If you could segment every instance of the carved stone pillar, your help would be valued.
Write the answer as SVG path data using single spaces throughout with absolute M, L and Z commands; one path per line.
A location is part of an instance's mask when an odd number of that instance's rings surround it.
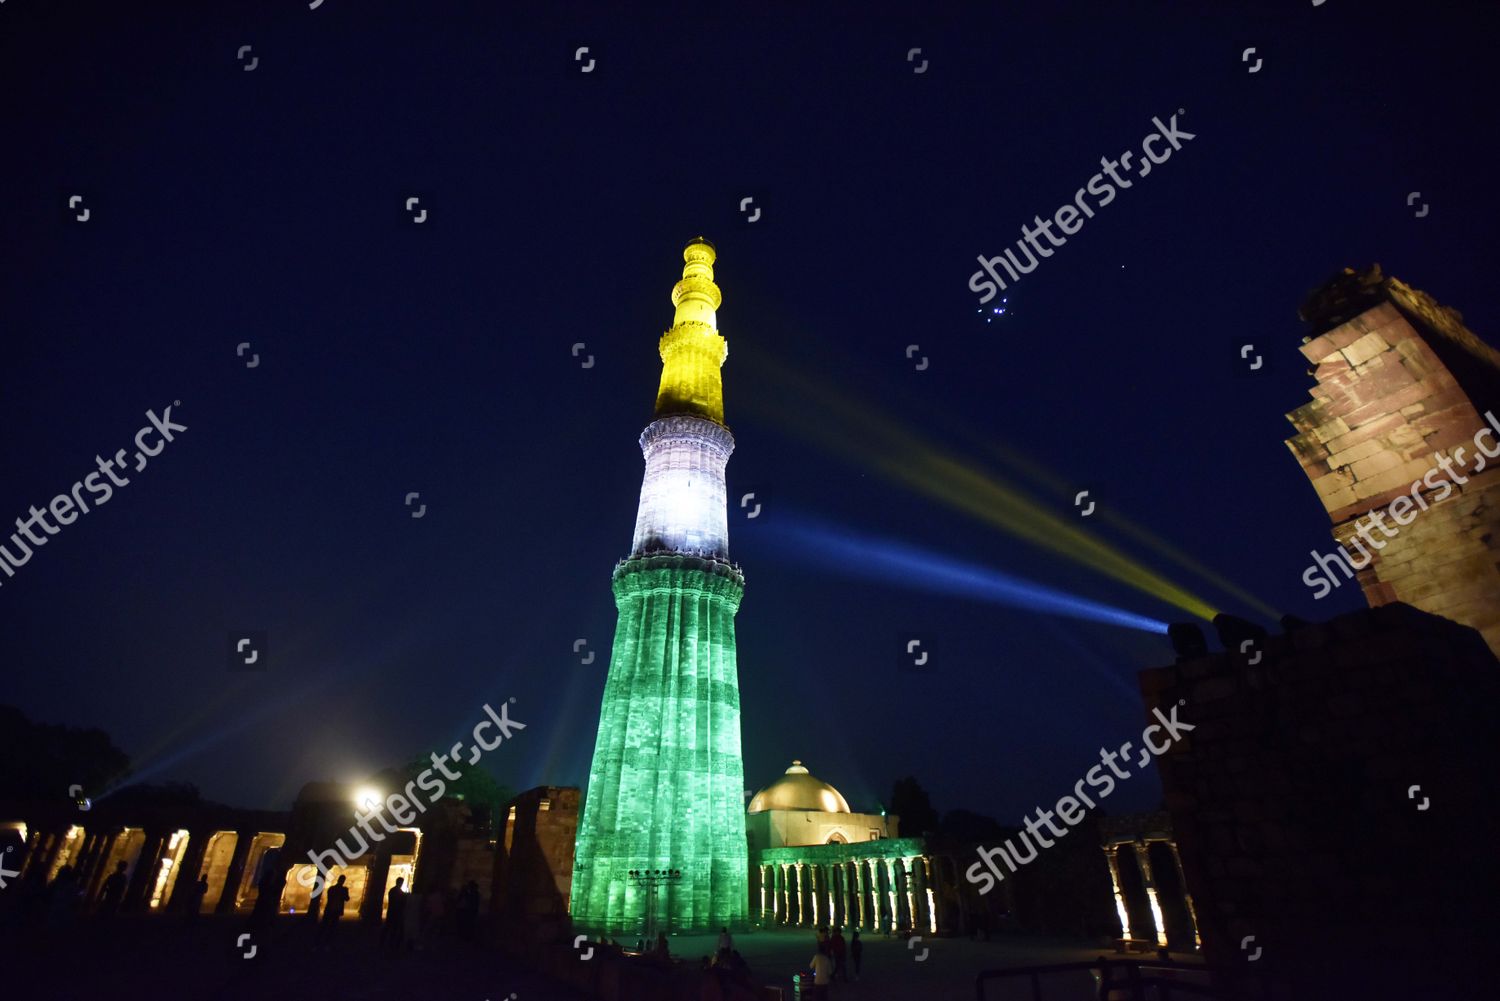
M 837 871 L 842 903 L 842 927 L 849 928 L 856 927 L 857 916 L 857 903 L 854 889 L 852 883 L 852 870 L 849 862 L 845 861 L 838 865 Z
M 1146 890 L 1155 928 L 1158 947 L 1165 947 L 1167 943 L 1163 916 L 1154 882 L 1149 854 L 1149 844 L 1143 840 L 1136 842 L 1134 847 L 1138 863 Z
M 835 926 L 841 924 L 840 916 L 841 912 L 838 889 L 838 872 L 836 864 L 825 863 L 822 868 L 827 889 L 825 898 L 828 910 L 828 922 L 830 929 Z
M 1201 939 L 1193 899 L 1184 875 L 1180 856 L 1176 842 L 1175 840 L 1167 842 L 1171 852 L 1184 903 L 1186 907 L 1193 931 L 1195 948 L 1201 949 Z
M 84 873 L 84 869 L 92 842 L 92 837 L 86 829 L 81 831 L 75 845 L 70 862 L 77 878 L 81 879 Z
M 45 852 L 49 835 L 39 828 L 34 828 L 30 831 L 27 843 L 25 860 L 21 870 L 23 875 L 35 868 L 40 868 L 46 865 Z
M 856 917 L 862 930 L 869 926 L 870 905 L 864 900 L 865 892 L 864 863 L 856 858 L 849 866 L 849 881 L 853 888 L 853 897 L 856 907 Z
M 368 855 L 369 866 L 364 897 L 360 910 L 360 919 L 368 923 L 379 923 L 382 918 L 390 867 L 390 855 L 388 851 L 381 850 Z
M 832 867 L 826 863 L 822 863 L 817 866 L 819 873 L 819 885 L 821 901 L 819 926 L 825 925 L 831 929 L 835 925 L 836 909 L 836 897 Z
M 19 873 L 23 875 L 31 869 L 36 863 L 38 853 L 37 849 L 40 842 L 41 834 L 37 828 L 33 827 L 28 830 L 28 834 L 22 846 L 23 855 L 21 861 Z
M 889 930 L 894 933 L 899 926 L 901 914 L 900 887 L 897 880 L 896 859 L 885 859 L 885 867 L 887 871 L 888 887 L 887 892 L 890 915 Z
M 914 930 L 917 934 L 928 935 L 933 933 L 932 925 L 934 920 L 933 910 L 927 896 L 928 879 L 926 869 L 927 861 L 925 857 L 914 857 L 911 861 L 913 893 L 915 901 L 914 916 Z
M 822 884 L 824 909 L 826 913 L 826 923 L 831 928 L 836 924 L 837 916 L 837 898 L 833 866 L 825 863 L 819 866 L 820 872 L 820 880 Z
M 153 829 L 145 832 L 144 841 L 121 904 L 121 912 L 145 911 L 160 871 L 160 864 L 168 834 L 158 829 Z
M 846 873 L 843 863 L 833 863 L 829 868 L 833 915 L 833 923 L 838 927 L 843 927 L 848 923 L 847 916 Z
M 858 922 L 857 926 L 863 930 L 867 927 L 868 905 L 866 899 L 866 887 L 865 868 L 862 861 L 856 860 L 850 863 L 851 887 L 853 891 L 856 905 L 855 917 Z
M 215 909 L 215 914 L 228 914 L 234 912 L 251 844 L 255 836 L 255 831 L 237 831 L 235 845 L 225 877 L 225 881 Z
M 886 860 L 889 882 L 889 892 L 893 899 L 890 910 L 892 919 L 891 928 L 892 932 L 899 929 L 907 920 L 905 897 L 903 882 L 904 867 L 900 859 L 892 858 Z
M 86 892 L 94 871 L 97 866 L 101 847 L 105 839 L 104 834 L 96 833 L 85 833 L 82 846 L 79 852 L 75 866 L 78 879 L 77 885 L 81 894 Z
M 814 863 L 807 864 L 809 895 L 811 902 L 811 925 L 816 928 L 823 923 L 823 903 L 821 899 L 822 891 L 821 867 Z
M 1110 873 L 1117 914 L 1120 922 L 1122 938 L 1127 939 L 1132 938 L 1127 905 L 1120 876 L 1118 857 L 1118 845 L 1106 845 L 1104 849 Z
M 65 843 L 65 831 L 53 831 L 47 831 L 41 844 L 41 848 L 39 853 L 44 872 L 50 876 L 51 870 L 57 859 Z
M 90 864 L 86 882 L 79 883 L 86 903 L 95 899 L 110 868 L 110 861 L 117 843 L 123 832 L 118 829 L 101 834 L 94 859 Z
M 194 898 L 194 889 L 204 858 L 211 833 L 207 831 L 190 831 L 188 835 L 188 843 L 175 880 L 170 900 L 165 904 L 168 910 L 174 912 L 184 909 L 187 902 Z

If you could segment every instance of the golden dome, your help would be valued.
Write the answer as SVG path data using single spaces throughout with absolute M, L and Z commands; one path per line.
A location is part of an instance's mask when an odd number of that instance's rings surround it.
M 774 810 L 801 810 L 834 813 L 851 813 L 845 798 L 832 786 L 812 776 L 800 761 L 794 760 L 782 778 L 761 790 L 750 801 L 747 812 L 756 813 Z

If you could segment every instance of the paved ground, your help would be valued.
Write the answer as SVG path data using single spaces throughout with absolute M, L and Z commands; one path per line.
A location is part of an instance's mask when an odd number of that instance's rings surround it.
M 973 999 L 975 975 L 983 969 L 1093 960 L 1101 951 L 1084 943 L 1032 938 L 999 938 L 986 942 L 948 938 L 927 938 L 907 944 L 900 940 L 879 936 L 866 939 L 860 980 L 849 984 L 836 984 L 830 996 L 835 1001 L 893 1001 Z M 735 944 L 761 983 L 786 985 L 791 999 L 791 974 L 806 967 L 816 948 L 813 932 L 779 930 L 736 935 Z M 1046 1001 L 1097 1001 L 1094 982 L 1087 974 L 1053 976 L 1046 981 Z M 674 955 L 707 955 L 714 947 L 713 937 L 671 938 Z M 987 1001 L 1031 998 L 1029 981 L 1017 981 L 1006 991 L 996 984 L 988 992 Z
M 176 920 L 149 918 L 75 924 L 68 934 L 7 929 L 0 939 L 0 996 L 25 1001 L 137 1001 L 412 1001 L 507 1001 L 513 993 L 519 1001 L 583 1001 L 581 996 L 512 968 L 494 949 L 448 939 L 435 941 L 429 949 L 390 956 L 380 954 L 374 932 L 349 921 L 339 928 L 340 937 L 325 949 L 317 944 L 314 931 L 297 919 L 282 919 L 270 933 L 254 933 L 241 949 L 236 946 L 247 925 L 244 917 L 205 918 L 188 928 Z
M 247 925 L 244 917 L 204 918 L 189 926 L 179 920 L 151 917 L 79 922 L 65 931 L 8 927 L 0 930 L 0 994 L 21 999 L 139 999 L 239 1001 L 511 1001 L 584 1001 L 577 993 L 517 968 L 492 947 L 445 938 L 434 939 L 426 949 L 390 956 L 381 953 L 373 930 L 345 922 L 332 944 L 319 944 L 315 930 L 298 919 L 281 919 L 270 932 L 252 932 L 242 946 L 237 944 Z M 1093 959 L 1100 950 L 1081 943 L 1015 938 L 981 942 L 958 939 L 925 939 L 908 946 L 896 938 L 867 939 L 861 980 L 832 990 L 835 1001 L 900 1001 L 974 998 L 974 976 L 980 969 Z M 738 934 L 735 943 L 760 983 L 785 985 L 792 1000 L 792 975 L 807 964 L 816 946 L 810 931 L 777 931 Z M 1048 981 L 1047 1001 L 1096 998 L 1088 975 Z M 714 949 L 713 936 L 671 938 L 672 954 L 694 964 Z M 1028 983 L 1017 981 L 1010 990 L 991 990 L 990 1001 L 1030 998 Z

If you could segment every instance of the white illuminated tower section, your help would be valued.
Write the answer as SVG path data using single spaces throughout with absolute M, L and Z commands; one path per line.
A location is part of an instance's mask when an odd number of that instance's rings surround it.
M 735 442 L 724 422 L 720 369 L 728 353 L 715 323 L 721 294 L 713 279 L 714 247 L 700 237 L 685 248 L 682 278 L 673 288 L 674 322 L 658 344 L 663 367 L 655 418 L 639 436 L 645 467 L 630 556 L 617 565 L 611 581 L 619 615 L 602 702 L 597 740 L 577 839 L 571 910 L 577 928 L 639 935 L 645 924 L 650 893 L 654 892 L 657 925 L 672 931 L 703 930 L 745 923 L 748 897 L 739 700 L 734 621 L 743 590 L 743 576 L 728 559 L 725 468 Z M 681 870 L 681 878 L 649 888 L 629 873 L 644 870 Z

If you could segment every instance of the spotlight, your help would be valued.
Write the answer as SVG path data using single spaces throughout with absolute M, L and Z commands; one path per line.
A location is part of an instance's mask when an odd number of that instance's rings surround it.
M 1226 650 L 1241 650 L 1241 644 L 1248 640 L 1262 647 L 1268 635 L 1267 630 L 1247 620 L 1225 613 L 1218 613 L 1212 621 L 1220 642 Z
M 1294 615 L 1290 614 L 1284 614 L 1280 619 L 1280 624 L 1284 633 L 1289 635 L 1309 626 L 1309 622 Z
M 1168 634 L 1179 663 L 1203 657 L 1207 655 L 1207 643 L 1202 631 L 1196 623 L 1177 623 L 1169 626 Z
M 362 787 L 355 792 L 353 800 L 357 808 L 368 813 L 377 810 L 384 798 L 376 789 L 369 787 Z

